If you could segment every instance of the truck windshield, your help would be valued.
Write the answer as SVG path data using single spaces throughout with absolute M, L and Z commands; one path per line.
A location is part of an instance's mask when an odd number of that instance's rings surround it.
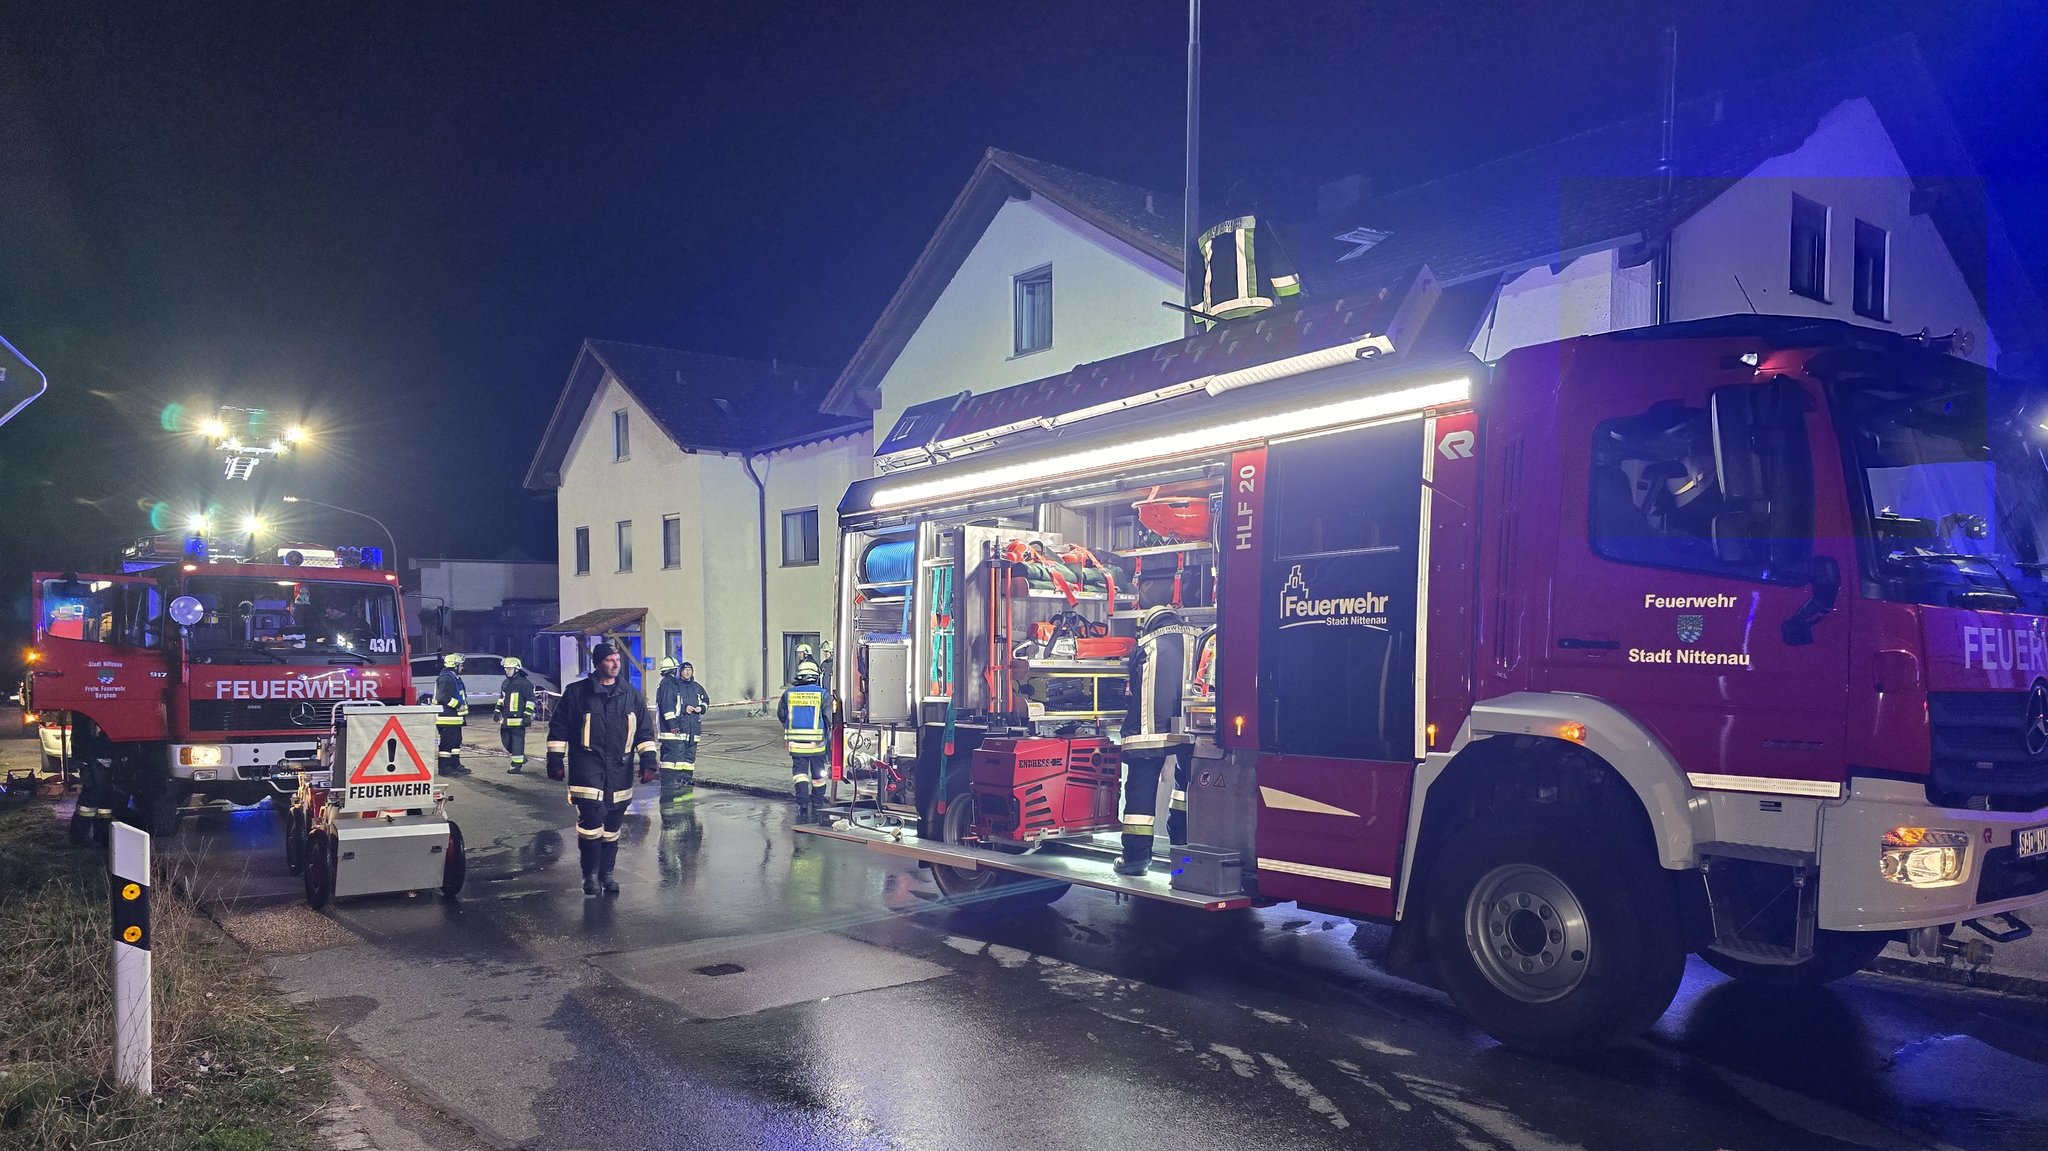
M 1858 528 L 1868 573 L 1883 597 L 1894 601 L 2035 612 L 2048 611 L 2048 430 L 2041 425 L 2042 405 L 2011 382 L 1961 361 L 1932 356 L 1889 368 L 1840 373 L 1834 381 L 1834 392 L 1845 423 L 1852 479 L 1859 481 Z
M 263 578 L 200 576 L 188 580 L 184 593 L 201 601 L 205 616 L 189 630 L 188 649 L 194 658 L 210 662 L 359 663 L 392 662 L 399 650 L 398 607 L 394 589 L 376 584 Z

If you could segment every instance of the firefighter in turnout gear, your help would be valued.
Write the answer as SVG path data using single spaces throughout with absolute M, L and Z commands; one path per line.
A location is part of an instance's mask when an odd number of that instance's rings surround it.
M 437 679 L 433 697 L 440 710 L 435 719 L 438 741 L 437 757 L 439 774 L 445 777 L 468 775 L 469 771 L 460 764 L 460 750 L 468 709 L 465 689 L 459 673 L 464 657 L 459 653 L 450 653 L 443 657 L 444 667 Z
M 641 692 L 621 676 L 622 656 L 609 641 L 592 648 L 593 674 L 568 685 L 557 702 L 549 724 L 547 758 L 549 779 L 568 783 L 568 799 L 577 810 L 577 836 L 585 896 L 619 892 L 614 869 L 623 820 L 633 793 L 636 757 L 640 783 L 653 782 L 658 771 L 654 716 Z
M 521 773 L 526 761 L 525 746 L 527 729 L 531 725 L 537 706 L 536 693 L 530 680 L 525 674 L 522 661 L 513 656 L 503 660 L 506 676 L 500 686 L 495 715 L 500 728 L 501 742 L 510 759 L 509 773 Z
M 1170 844 L 1186 843 L 1186 798 L 1193 742 L 1180 723 L 1182 700 L 1193 675 L 1201 634 L 1197 629 L 1183 625 L 1170 607 L 1154 607 L 1139 622 L 1140 637 L 1129 659 L 1128 708 L 1119 744 L 1126 775 L 1122 823 L 1122 856 L 1113 869 L 1122 875 L 1145 875 L 1153 852 L 1158 788 L 1168 758 L 1173 760 L 1173 788 L 1170 797 L 1168 827 Z
M 694 788 L 694 768 L 697 746 L 702 729 L 702 717 L 710 703 L 707 690 L 695 680 L 692 665 L 667 656 L 660 663 L 661 678 L 657 693 L 657 712 L 660 728 L 661 793 L 663 801 L 690 798 Z
M 1225 205 L 1232 216 L 1203 233 L 1196 242 L 1203 264 L 1199 310 L 1207 327 L 1211 321 L 1233 319 L 1260 313 L 1301 292 L 1300 281 L 1295 266 L 1271 223 L 1261 221 L 1255 212 L 1255 198 L 1243 184 L 1232 188 Z
M 783 725 L 786 745 L 792 760 L 794 793 L 800 822 L 819 819 L 827 776 L 827 753 L 830 713 L 829 698 L 816 663 L 800 655 L 792 684 L 782 693 L 776 713 Z

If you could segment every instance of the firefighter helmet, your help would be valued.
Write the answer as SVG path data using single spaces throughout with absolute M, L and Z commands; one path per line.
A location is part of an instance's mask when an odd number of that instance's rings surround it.
M 799 661 L 815 659 L 815 653 L 813 647 L 808 643 L 799 643 L 796 648 L 795 652 L 796 656 Z
M 461 668 L 464 659 L 463 655 L 459 653 L 449 653 L 443 656 L 443 661 L 444 667 L 452 670 Z
M 678 670 L 680 663 L 673 657 L 663 657 L 659 662 L 658 667 L 658 671 L 664 674 L 669 672 Z
M 816 684 L 820 682 L 821 673 L 817 664 L 808 659 L 802 659 L 797 665 L 793 679 L 794 683 L 802 685 Z
M 503 659 L 502 665 L 508 675 L 519 672 L 523 669 L 523 662 L 517 657 L 508 656 Z

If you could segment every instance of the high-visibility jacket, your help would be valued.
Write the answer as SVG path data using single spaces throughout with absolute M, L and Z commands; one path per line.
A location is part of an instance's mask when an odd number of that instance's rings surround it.
M 462 726 L 469 711 L 461 675 L 451 669 L 442 671 L 437 679 L 434 695 L 440 710 L 436 717 L 436 724 L 442 726 Z
M 783 692 L 776 711 L 783 724 L 787 749 L 791 755 L 817 755 L 826 753 L 828 722 L 830 717 L 829 698 L 823 684 L 793 684 Z
M 641 692 L 622 677 L 606 687 L 588 678 L 570 683 L 556 704 L 549 723 L 547 752 L 566 754 L 570 796 L 624 802 L 631 795 L 636 773 L 633 755 L 656 752 L 654 717 Z
M 1297 295 L 1301 289 L 1298 274 L 1270 224 L 1263 225 L 1251 214 L 1228 219 L 1203 233 L 1197 244 L 1205 266 L 1200 312 L 1217 319 L 1234 319 L 1272 308 L 1279 300 Z
M 657 712 L 662 738 L 701 735 L 703 709 L 708 707 L 710 702 L 707 690 L 695 680 L 682 680 L 677 674 L 663 673 L 657 692 Z
M 1201 631 L 1181 624 L 1158 627 L 1139 638 L 1128 662 L 1127 710 L 1119 745 L 1126 752 L 1157 754 L 1192 742 L 1192 737 L 1178 729 L 1183 697 L 1193 677 Z
M 496 718 L 501 725 L 508 728 L 524 727 L 529 724 L 537 708 L 536 694 L 530 680 L 522 672 L 504 679 L 500 686 L 498 702 L 495 709 Z

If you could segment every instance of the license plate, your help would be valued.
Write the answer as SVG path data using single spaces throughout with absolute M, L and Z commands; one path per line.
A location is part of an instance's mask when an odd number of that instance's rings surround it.
M 2017 855 L 2020 860 L 2048 854 L 2048 825 L 2020 829 L 2016 835 Z

